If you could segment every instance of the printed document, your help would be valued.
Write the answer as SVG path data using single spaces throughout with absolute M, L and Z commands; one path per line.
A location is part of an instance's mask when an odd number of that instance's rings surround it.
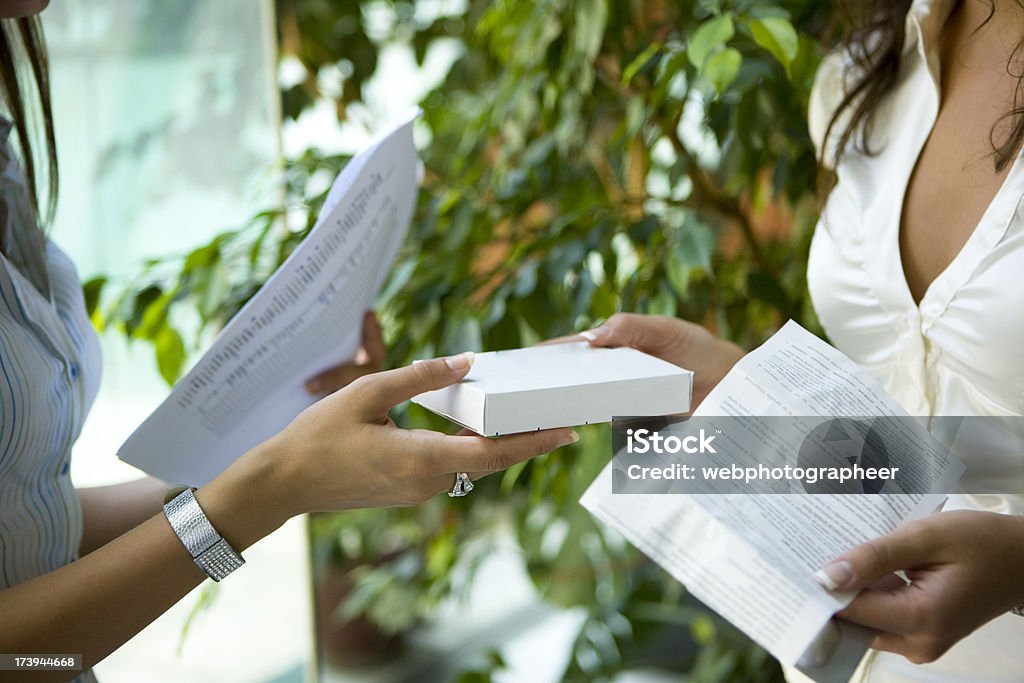
M 352 359 L 359 347 L 363 314 L 371 308 L 409 227 L 418 192 L 419 159 L 413 143 L 412 128 L 417 112 L 411 112 L 378 135 L 367 148 L 352 158 L 335 180 L 312 231 L 240 312 L 225 326 L 212 345 L 154 413 L 134 432 L 119 450 L 119 458 L 169 483 L 202 486 L 246 451 L 283 429 L 297 414 L 315 401 L 304 389 L 304 380 L 327 368 Z
M 904 521 L 925 517 L 942 504 L 945 494 L 962 473 L 965 466 L 941 448 L 921 424 L 909 419 L 900 422 L 920 429 L 905 429 L 899 437 L 908 451 L 934 453 L 939 465 L 921 470 L 931 480 L 921 483 L 920 493 L 836 494 L 636 494 L 612 493 L 613 464 L 609 464 L 584 494 L 580 503 L 682 582 L 689 592 L 747 634 L 784 664 L 794 665 L 818 682 L 847 681 L 867 648 L 871 635 L 868 630 L 831 618 L 855 596 L 828 593 L 814 578 L 814 573 L 846 549 L 889 532 Z M 906 412 L 887 394 L 876 379 L 844 355 L 791 321 L 766 343 L 742 359 L 695 411 L 694 416 L 906 416 Z M 758 434 L 752 439 L 773 440 L 777 435 Z

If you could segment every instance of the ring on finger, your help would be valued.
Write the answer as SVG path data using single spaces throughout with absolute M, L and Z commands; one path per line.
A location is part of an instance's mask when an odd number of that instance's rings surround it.
M 452 487 L 448 493 L 448 497 L 462 497 L 467 495 L 475 488 L 469 476 L 465 471 L 456 473 L 454 482 Z

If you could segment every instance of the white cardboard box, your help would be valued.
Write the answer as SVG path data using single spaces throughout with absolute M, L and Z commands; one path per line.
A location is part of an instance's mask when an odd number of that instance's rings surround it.
M 584 341 L 476 354 L 474 365 L 463 381 L 450 387 L 418 395 L 411 401 L 481 434 L 490 436 L 612 421 L 613 416 L 656 416 L 686 413 L 690 407 L 692 388 L 692 372 L 631 348 L 594 348 Z

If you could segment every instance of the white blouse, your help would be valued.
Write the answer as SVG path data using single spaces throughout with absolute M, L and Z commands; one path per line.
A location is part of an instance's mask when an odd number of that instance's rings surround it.
M 1024 412 L 1024 216 L 1021 212 L 1024 189 L 1024 170 L 1020 155 L 960 253 L 927 289 L 919 305 L 915 304 L 904 275 L 898 243 L 904 193 L 918 157 L 932 129 L 940 106 L 938 37 L 955 1 L 915 0 L 908 15 L 903 59 L 897 84 L 878 109 L 872 140 L 877 156 L 867 156 L 849 148 L 836 168 L 838 183 L 830 195 L 812 241 L 808 270 L 809 291 L 821 324 L 835 346 L 880 378 L 886 388 L 911 414 L 925 416 L 1021 416 Z M 970 683 L 1024 681 L 1024 618 L 1007 614 L 980 628 L 933 664 L 914 665 L 894 654 L 871 652 L 854 680 L 876 683 L 917 682 Z M 828 121 L 842 95 L 849 61 L 837 52 L 823 61 L 811 97 L 809 124 L 816 145 L 834 153 L 836 139 L 823 140 Z M 1024 514 L 1024 496 L 953 495 L 945 509 L 977 509 Z M 1024 456 L 1019 446 L 1024 435 L 1009 435 L 994 448 L 1004 472 L 1024 471 Z

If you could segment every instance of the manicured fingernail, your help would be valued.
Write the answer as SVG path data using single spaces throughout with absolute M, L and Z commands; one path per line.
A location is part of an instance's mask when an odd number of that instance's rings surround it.
M 594 341 L 608 334 L 610 330 L 607 326 L 602 325 L 591 330 L 585 331 L 580 333 L 580 336 L 590 341 Z
M 459 371 L 467 369 L 472 366 L 475 357 L 473 352 L 464 352 L 457 355 L 445 358 L 445 363 L 453 370 Z
M 854 577 L 853 566 L 847 561 L 841 560 L 830 564 L 815 573 L 815 577 L 818 582 L 829 591 L 833 591 L 841 589 L 849 583 Z
M 561 441 L 560 447 L 567 446 L 578 442 L 580 438 L 578 433 L 574 431 L 570 431 Z

